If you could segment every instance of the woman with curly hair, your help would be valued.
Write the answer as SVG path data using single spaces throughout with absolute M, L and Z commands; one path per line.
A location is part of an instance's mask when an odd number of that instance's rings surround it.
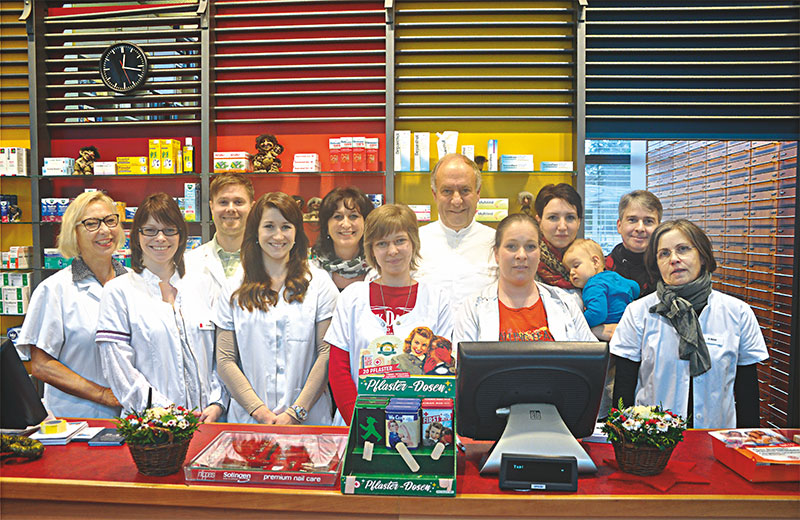
M 327 391 L 328 346 L 322 339 L 328 327 L 338 296 L 338 290 L 326 272 L 308 264 L 308 239 L 304 232 L 302 215 L 296 201 L 282 192 L 271 192 L 259 198 L 247 218 L 241 252 L 244 275 L 240 286 L 229 289 L 217 303 L 217 362 L 219 374 L 232 395 L 228 421 L 270 424 L 331 424 L 331 406 Z

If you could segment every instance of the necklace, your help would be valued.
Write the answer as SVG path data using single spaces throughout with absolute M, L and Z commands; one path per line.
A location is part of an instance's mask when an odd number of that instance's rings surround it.
M 393 335 L 394 333 L 393 326 L 395 323 L 399 325 L 401 324 L 398 318 L 390 323 L 388 320 L 389 316 L 387 307 L 385 301 L 383 289 L 383 285 L 376 282 L 374 282 L 378 285 L 381 296 L 381 303 L 384 310 L 384 315 L 386 319 L 383 320 L 386 327 L 386 335 Z M 408 309 L 408 306 L 413 289 L 413 279 L 412 282 L 408 287 L 408 292 L 406 301 L 402 308 L 404 309 Z

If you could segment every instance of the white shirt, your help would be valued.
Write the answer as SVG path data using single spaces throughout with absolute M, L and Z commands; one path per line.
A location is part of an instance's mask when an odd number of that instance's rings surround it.
M 759 325 L 751 308 L 744 302 L 728 295 L 712 290 L 706 306 L 698 318 L 711 357 L 711 369 L 693 380 L 694 428 L 736 428 L 736 416 L 733 389 L 737 365 L 749 365 L 768 358 L 768 353 Z M 663 316 L 649 312 L 649 308 L 658 302 L 658 294 L 652 293 L 631 303 L 625 311 L 610 343 L 611 354 L 641 363 L 636 390 L 635 405 L 660 405 L 682 416 L 687 417 L 688 393 L 690 384 L 689 361 L 680 359 L 678 352 L 679 337 L 671 323 Z
M 201 294 L 207 295 L 207 301 L 209 308 L 212 312 L 216 305 L 216 301 L 220 294 L 232 285 L 238 285 L 241 281 L 243 274 L 243 269 L 240 263 L 235 273 L 230 278 L 226 277 L 222 263 L 218 255 L 219 245 L 214 236 L 212 240 L 186 253 L 184 258 L 186 274 L 196 275 L 198 281 L 201 285 Z
M 333 313 L 339 293 L 337 288 L 325 271 L 310 265 L 311 279 L 302 302 L 295 301 L 290 303 L 284 299 L 284 287 L 280 290 L 277 304 L 266 312 L 258 310 L 251 312 L 240 307 L 237 302 L 229 303 L 233 288 L 229 288 L 217 304 L 215 320 L 219 328 L 235 331 L 239 354 L 239 366 L 258 396 L 273 413 L 280 414 L 293 404 L 302 391 L 316 358 L 316 335 L 317 323 L 329 319 Z M 309 410 L 305 424 L 331 425 L 331 404 L 326 391 Z M 234 399 L 231 403 L 228 418 L 229 422 L 256 423 L 255 419 Z
M 95 340 L 95 333 L 103 287 L 94 276 L 88 276 L 73 282 L 72 265 L 47 278 L 37 287 L 31 298 L 26 316 L 17 343 L 21 345 L 34 345 L 51 356 L 82 377 L 104 387 L 109 385 L 102 369 Z M 120 409 L 112 408 L 66 393 L 46 383 L 44 393 L 44 405 L 57 417 L 109 418 L 119 416 Z
M 496 281 L 494 283 L 467 299 L 456 313 L 453 337 L 454 350 L 462 341 L 498 341 L 500 332 L 498 286 Z M 547 317 L 548 327 L 555 341 L 587 341 L 596 342 L 597 338 L 592 333 L 583 315 L 583 311 L 577 305 L 573 296 L 560 288 L 536 282 Z
M 421 258 L 414 278 L 437 287 L 450 297 L 450 306 L 454 311 L 465 298 L 487 286 L 493 281 L 496 269 L 496 265 L 492 251 L 495 238 L 495 229 L 474 221 L 468 226 L 458 231 L 451 230 L 439 220 L 428 224 L 420 228 L 419 233 L 421 244 Z
M 153 406 L 166 406 L 172 403 L 201 410 L 214 402 L 226 407 L 229 398 L 219 377 L 213 369 L 215 330 L 197 282 L 187 275 L 182 280 L 176 272 L 169 282 L 177 291 L 174 307 L 162 300 L 158 277 L 146 268 L 141 274 L 131 272 L 106 284 L 103 291 L 96 337 L 102 365 L 114 393 L 122 404 L 124 410 L 142 410 L 146 406 L 149 387 L 153 388 Z
M 328 343 L 349 353 L 351 374 L 354 382 L 358 382 L 358 374 L 361 350 L 366 348 L 373 339 L 387 335 L 387 325 L 384 320 L 371 311 L 369 296 L 369 281 L 360 281 L 350 285 L 342 292 L 332 320 L 324 339 Z M 452 335 L 452 322 L 448 296 L 438 289 L 424 282 L 418 282 L 416 302 L 412 310 L 394 320 L 392 325 L 395 337 L 406 338 L 415 327 L 424 326 L 430 328 L 434 334 L 450 339 Z

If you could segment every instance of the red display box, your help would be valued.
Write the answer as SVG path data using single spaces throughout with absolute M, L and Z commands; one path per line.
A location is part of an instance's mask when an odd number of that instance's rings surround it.
M 771 462 L 752 451 L 745 445 L 734 447 L 724 441 L 719 437 L 722 432 L 709 432 L 712 440 L 713 453 L 716 459 L 736 472 L 746 479 L 752 482 L 791 482 L 800 481 L 800 460 L 789 460 L 779 463 Z M 773 430 L 765 429 L 752 429 L 772 432 L 776 432 L 791 440 L 793 436 L 800 433 L 800 429 Z M 791 443 L 761 447 L 769 449 L 790 445 L 797 446 L 797 444 Z M 750 430 L 737 430 L 746 433 Z
M 283 434 L 237 431 L 222 431 L 184 469 L 185 479 L 189 481 L 220 482 L 242 484 L 308 486 L 332 486 L 338 482 L 344 452 L 347 442 L 347 434 Z

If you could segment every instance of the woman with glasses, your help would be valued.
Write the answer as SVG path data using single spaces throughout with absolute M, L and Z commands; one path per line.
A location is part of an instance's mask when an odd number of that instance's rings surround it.
M 759 325 L 751 308 L 741 300 L 712 289 L 711 273 L 716 269 L 711 243 L 707 235 L 693 223 L 683 219 L 661 223 L 654 231 L 644 255 L 645 265 L 657 281 L 657 291 L 629 304 L 610 342 L 610 350 L 616 362 L 614 404 L 621 398 L 626 405 L 661 405 L 689 419 L 694 428 L 718 428 L 755 427 L 759 425 L 757 363 L 769 358 Z
M 247 218 L 241 252 L 244 277 L 240 286 L 229 291 L 218 300 L 216 322 L 219 328 L 217 343 L 217 358 L 218 370 L 232 397 L 229 416 L 230 422 L 273 424 L 331 424 L 331 406 L 327 391 L 327 367 L 329 346 L 322 341 L 339 295 L 336 287 L 325 271 L 308 264 L 308 239 L 304 233 L 302 215 L 295 200 L 282 192 L 271 192 L 259 198 Z
M 214 330 L 202 295 L 197 288 L 202 286 L 185 273 L 183 256 L 187 240 L 187 228 L 183 215 L 174 199 L 165 193 L 157 193 L 147 197 L 138 208 L 131 228 L 132 272 L 115 280 L 104 288 L 96 337 L 103 369 L 115 393 L 126 410 L 143 410 L 146 406 L 152 388 L 152 406 L 165 406 L 173 403 L 200 411 L 202 422 L 216 422 L 227 407 L 227 394 L 213 367 Z
M 79 195 L 68 207 L 63 218 L 57 246 L 62 256 L 73 259 L 70 266 L 46 278 L 33 293 L 18 341 L 21 349 L 30 348 L 33 375 L 45 383 L 43 404 L 56 416 L 105 418 L 119 415 L 120 403 L 112 392 L 101 369 L 94 339 L 103 285 L 128 271 L 111 256 L 121 245 L 124 237 L 113 199 L 100 192 L 87 192 Z

